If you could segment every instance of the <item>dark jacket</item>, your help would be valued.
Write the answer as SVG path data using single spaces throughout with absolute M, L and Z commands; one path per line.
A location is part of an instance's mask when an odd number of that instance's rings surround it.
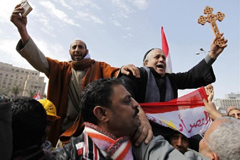
M 214 60 L 209 57 L 206 57 L 195 66 L 188 71 L 187 72 L 177 73 L 168 73 L 163 77 L 162 77 L 157 73 L 156 73 L 154 69 L 150 67 L 149 68 L 155 79 L 156 83 L 159 93 L 160 97 L 159 98 L 161 103 L 165 101 L 166 91 L 166 77 L 167 75 L 170 82 L 170 85 L 172 89 L 171 93 L 173 94 L 172 99 L 178 98 L 178 89 L 190 89 L 197 88 L 203 86 L 205 86 L 211 83 L 215 82 L 215 76 L 213 70 L 211 66 L 214 61 Z M 132 76 L 119 75 L 119 79 L 120 78 L 124 80 L 124 85 L 126 88 L 131 94 L 136 101 L 140 103 L 144 103 L 145 101 L 146 90 L 148 79 L 148 74 L 146 70 L 142 67 L 140 68 L 139 69 L 141 78 L 135 78 L 135 77 L 131 75 Z M 152 128 L 154 136 L 156 136 L 161 135 L 165 137 L 172 133 L 173 131 L 172 129 L 160 125 L 150 121 Z M 192 145 L 192 149 L 198 150 L 198 145 L 199 139 L 194 138 L 189 140 Z M 207 64 L 206 62 L 206 58 L 209 60 Z M 154 102 L 159 102 L 159 101 L 151 101 Z
M 54 156 L 49 152 L 43 149 L 39 146 L 35 145 L 23 150 L 17 151 L 13 154 L 12 159 L 13 160 L 56 160 Z
M 166 73 L 165 77 L 161 77 L 161 76 L 157 74 L 153 68 L 149 67 L 155 78 L 158 87 L 162 97 L 160 98 L 160 102 L 164 102 L 165 100 L 166 86 L 165 81 L 167 76 L 169 77 L 170 83 L 173 90 L 173 91 L 174 98 L 172 99 L 178 98 L 178 89 L 190 89 L 197 88 L 203 86 L 205 86 L 211 83 L 215 82 L 215 76 L 212 68 L 210 64 L 209 66 L 204 59 L 191 69 L 189 71 L 181 73 L 169 73 L 171 74 Z M 136 101 L 140 103 L 144 103 L 145 95 L 146 91 L 146 87 L 148 79 L 148 75 L 146 71 L 142 66 L 140 69 L 139 67 L 141 78 L 136 78 L 133 76 L 128 76 L 122 75 L 118 78 L 120 78 L 124 80 L 124 85 L 126 88 L 131 94 Z

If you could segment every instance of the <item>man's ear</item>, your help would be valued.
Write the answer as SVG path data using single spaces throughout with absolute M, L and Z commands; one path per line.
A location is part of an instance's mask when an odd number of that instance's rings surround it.
M 219 160 L 219 159 L 216 153 L 211 151 L 207 153 L 209 154 L 206 156 L 205 154 L 205 156 L 211 160 Z
M 144 61 L 144 65 L 145 67 L 148 63 L 148 60 Z
M 93 111 L 94 114 L 99 121 L 104 122 L 108 121 L 108 118 L 106 114 L 107 110 L 107 108 L 105 107 L 100 106 L 96 106 Z
M 204 149 L 206 150 L 202 150 L 200 153 L 206 157 L 211 160 L 219 160 L 218 155 L 217 157 L 216 153 L 213 152 L 209 149 Z
M 219 159 L 218 155 L 214 152 L 212 152 L 214 159 L 212 160 L 219 160 Z

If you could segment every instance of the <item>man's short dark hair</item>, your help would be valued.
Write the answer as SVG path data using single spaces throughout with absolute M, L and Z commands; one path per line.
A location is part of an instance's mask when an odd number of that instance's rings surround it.
M 113 90 L 113 86 L 118 85 L 122 85 L 122 80 L 114 78 L 108 78 L 104 79 L 100 79 L 91 83 L 86 86 L 81 95 L 80 107 L 82 108 L 82 112 L 81 113 L 82 117 L 85 122 L 89 122 L 95 124 L 97 124 L 97 119 L 93 113 L 93 109 L 98 105 L 103 107 L 107 107 L 107 108 L 111 107 L 112 103 L 110 99 L 111 94 L 112 96 Z
M 47 117 L 46 112 L 41 104 L 36 100 L 32 98 L 28 97 L 17 97 L 12 99 L 12 121 L 13 143 L 13 152 L 27 148 L 36 145 L 41 146 L 42 143 L 45 138 L 45 132 L 47 121 Z

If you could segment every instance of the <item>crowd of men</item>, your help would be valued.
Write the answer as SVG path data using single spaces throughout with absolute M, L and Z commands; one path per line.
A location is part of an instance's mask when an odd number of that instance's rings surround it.
M 196 88 L 209 85 L 215 81 L 212 65 L 227 45 L 221 46 L 216 45 L 215 41 L 220 38 L 227 43 L 223 36 L 214 38 L 207 56 L 189 71 L 180 73 L 166 73 L 166 58 L 164 52 L 158 48 L 150 49 L 143 57 L 143 67 L 138 68 L 133 65 L 126 65 L 120 68 L 112 67 L 108 64 L 91 59 L 86 43 L 81 40 L 75 40 L 71 43 L 69 51 L 72 61 L 66 62 L 60 62 L 45 56 L 33 41 L 27 30 L 27 17 L 22 17 L 23 8 L 17 4 L 11 16 L 11 20 L 18 30 L 21 38 L 16 47 L 19 54 L 25 58 L 35 69 L 46 74 L 49 80 L 47 99 L 38 101 L 28 97 L 16 97 L 9 102 L 2 102 L 0 108 L 0 115 L 4 114 L 3 119 L 0 123 L 6 130 L 1 136 L 5 159 L 96 159 L 110 159 L 127 160 L 135 159 L 139 160 L 154 159 L 164 160 L 187 159 L 219 159 L 223 160 L 227 159 L 236 160 L 240 158 L 240 143 L 229 143 L 229 140 L 237 141 L 240 129 L 238 119 L 234 118 L 240 116 L 239 110 L 235 107 L 231 107 L 227 112 L 227 118 L 217 112 L 214 105 L 211 101 L 213 95 L 208 95 L 210 99 L 204 101 L 206 109 L 214 120 L 196 147 L 192 146 L 189 139 L 182 134 L 167 127 L 162 126 L 148 120 L 139 103 L 152 102 L 166 102 L 178 97 L 178 89 Z

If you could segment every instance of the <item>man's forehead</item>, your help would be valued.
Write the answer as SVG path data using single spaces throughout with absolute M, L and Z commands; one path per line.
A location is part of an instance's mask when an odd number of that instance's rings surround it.
M 236 108 L 234 109 L 233 109 L 229 111 L 229 115 L 230 115 L 235 112 L 236 113 L 240 113 L 240 110 Z
M 214 87 L 210 84 L 209 85 L 208 84 L 206 88 L 209 88 L 210 89 Z
M 188 138 L 186 136 L 181 133 L 177 132 L 176 132 L 172 134 L 174 135 L 172 136 L 178 136 L 184 138 Z
M 161 55 L 164 55 L 165 57 L 165 53 L 161 50 L 156 48 L 157 49 L 154 49 L 151 51 L 150 52 L 151 55 L 159 55 L 157 54 Z
M 114 97 L 115 98 L 122 99 L 126 97 L 127 96 L 131 96 L 129 92 L 127 90 L 123 85 L 119 84 L 120 85 L 116 85 L 113 87 L 113 91 L 112 98 Z
M 71 46 L 76 45 L 84 45 L 85 43 L 81 40 L 74 40 L 71 44 Z

